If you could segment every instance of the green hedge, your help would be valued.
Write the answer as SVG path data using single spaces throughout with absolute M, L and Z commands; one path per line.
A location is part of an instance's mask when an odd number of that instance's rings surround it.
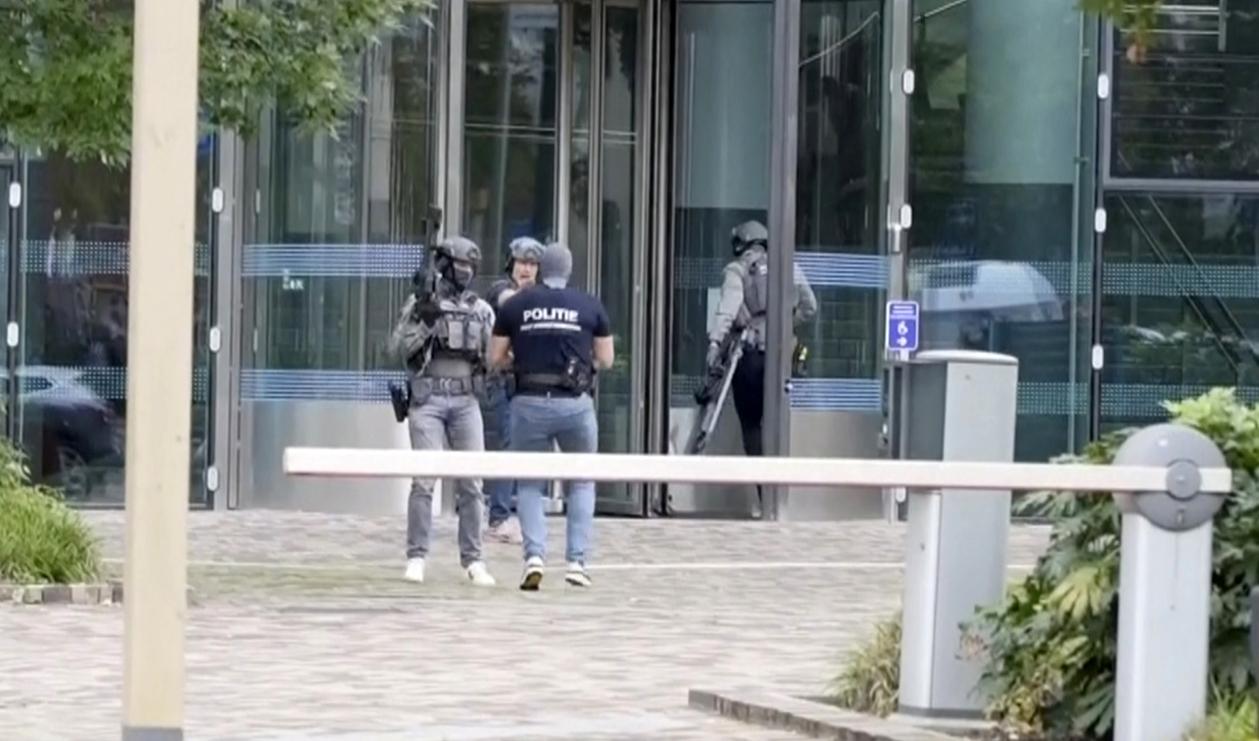
M 63 584 L 89 582 L 98 579 L 100 568 L 99 548 L 93 534 L 78 513 L 67 507 L 58 492 L 31 484 L 23 456 L 8 440 L 0 439 L 0 582 L 15 583 L 52 583 Z

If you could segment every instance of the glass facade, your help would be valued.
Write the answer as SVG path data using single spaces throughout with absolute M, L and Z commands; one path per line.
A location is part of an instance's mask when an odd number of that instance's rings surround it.
M 1259 62 L 1259 2 L 1242 0 L 1225 3 L 1198 0 L 1162 8 L 1150 46 L 1143 55 L 1133 54 L 1117 31 L 1109 40 L 1115 88 L 1105 122 L 1110 133 L 1102 202 L 1111 219 L 1101 242 L 1099 330 L 1106 355 L 1096 412 L 1100 431 L 1150 423 L 1166 416 L 1160 402 L 1194 395 L 1214 386 L 1236 387 L 1242 399 L 1259 399 L 1255 345 L 1259 330 L 1259 306 L 1254 288 L 1259 224 L 1259 187 L 1255 182 L 1259 120 L 1253 72 Z
M 1120 34 L 1115 36 L 1111 58 L 1115 90 L 1112 119 L 1113 135 L 1108 173 L 1119 178 L 1255 181 L 1259 176 L 1259 26 L 1259 4 L 1252 0 L 1179 0 L 1160 9 L 1148 50 L 1139 55 L 1132 52 Z
M 423 247 L 432 226 L 435 113 L 431 100 L 435 50 L 432 30 L 423 18 L 412 18 L 362 61 L 364 102 L 335 136 L 306 133 L 273 111 L 264 116 L 261 133 L 248 148 L 245 177 L 256 195 L 256 212 L 246 230 L 242 269 L 245 292 L 245 352 L 243 397 L 251 402 L 307 398 L 385 401 L 383 385 L 363 381 L 398 372 L 385 348 L 398 307 L 409 289 L 409 276 L 421 264 Z
M 799 86 L 799 133 L 796 172 L 795 260 L 818 299 L 817 319 L 797 328 L 797 340 L 809 353 L 793 384 L 792 405 L 796 409 L 877 413 L 880 408 L 881 349 L 875 339 L 879 337 L 887 285 L 883 156 L 885 75 L 883 71 L 884 27 L 881 3 L 876 0 L 805 0 L 802 5 Z
M 774 44 L 785 15 L 773 0 L 580 0 L 571 3 L 449 0 L 389 31 L 350 67 L 361 83 L 362 102 L 334 135 L 309 133 L 274 109 L 263 112 L 259 134 L 233 148 L 233 137 L 209 136 L 199 144 L 196 244 L 193 470 L 193 503 L 223 506 L 216 484 L 248 488 L 243 506 L 268 505 L 267 487 L 283 486 L 276 454 L 289 441 L 338 433 L 337 443 L 393 444 L 384 383 L 402 372 L 385 351 L 388 334 L 427 243 L 456 230 L 477 240 L 485 255 L 478 288 L 499 277 L 511 238 L 565 239 L 576 254 L 573 283 L 601 296 L 612 318 L 619 361 L 599 382 L 600 449 L 610 452 L 678 452 L 694 423 L 710 328 L 734 225 L 752 219 L 767 225 L 816 300 L 816 310 L 767 356 L 793 359 L 788 393 L 767 395 L 765 411 L 788 409 L 791 455 L 881 456 L 888 435 L 882 311 L 888 298 L 913 298 L 923 305 L 923 346 L 1004 352 L 1020 360 L 1016 458 L 1040 462 L 1109 430 L 1162 418 L 1161 402 L 1224 384 L 1259 399 L 1259 294 L 1253 289 L 1259 227 L 1258 146 L 1259 0 L 1189 0 L 1161 6 L 1148 50 L 1131 49 L 1123 32 L 1079 11 L 1077 0 L 793 0 L 800 33 L 785 51 Z M 56 154 L 0 149 L 0 184 L 10 195 L 0 230 L 0 303 L 8 314 L 4 424 L 30 454 L 34 474 L 85 505 L 121 502 L 125 418 L 129 176 L 126 170 L 68 162 Z M 602 511 L 643 514 L 641 486 L 602 486 Z M 213 443 L 216 423 L 242 417 L 227 443 Z M 741 451 L 737 423 L 711 452 Z M 774 183 L 790 183 L 795 195 L 777 215 Z M 240 357 L 238 365 L 213 362 L 224 342 Z M 772 129 L 791 120 L 794 142 L 775 141 Z M 268 477 L 230 472 L 271 467 Z
M 87 506 L 118 505 L 123 501 L 127 399 L 127 301 L 129 242 L 130 174 L 128 169 L 73 162 L 60 155 L 28 152 L 0 157 L 0 178 L 8 195 L 9 218 L 1 240 L 5 245 L 3 292 L 8 315 L 7 394 L 5 402 L 8 430 L 26 452 L 34 481 L 59 488 L 70 502 Z M 216 152 L 214 137 L 204 137 L 198 145 L 195 242 L 182 248 L 196 251 L 193 312 L 194 356 L 191 446 L 191 502 L 195 507 L 209 502 L 204 475 L 210 460 L 211 388 L 208 343 L 210 320 L 210 267 L 214 249 L 211 237 L 210 191 Z
M 1020 360 L 1019 409 L 1015 455 L 1022 460 L 1042 460 L 1075 448 L 1088 438 L 1089 356 L 1092 301 L 1090 296 L 1091 222 L 1088 125 L 1094 100 L 1085 63 L 1091 26 L 1073 0 L 917 0 L 913 3 L 912 56 L 917 78 L 912 104 L 909 200 L 913 207 L 908 276 L 911 295 L 923 304 L 923 347 L 992 351 L 1012 355 Z

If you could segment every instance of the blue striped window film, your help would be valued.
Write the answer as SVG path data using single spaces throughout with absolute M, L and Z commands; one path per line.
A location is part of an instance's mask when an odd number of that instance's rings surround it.
M 243 273 L 248 279 L 318 277 L 406 279 L 424 259 L 423 244 L 253 244 L 245 247 Z M 250 401 L 316 399 L 387 403 L 386 382 L 403 377 L 400 372 L 339 370 L 245 369 L 242 375 L 242 394 Z M 1209 286 L 1220 297 L 1259 298 L 1259 267 L 1205 266 L 1201 269 L 1152 263 L 1119 263 L 1107 266 L 1102 286 L 1106 294 L 1179 297 L 1189 288 Z M 859 253 L 799 251 L 795 261 L 815 289 L 882 289 L 887 285 L 889 262 L 885 256 Z M 878 413 L 882 404 L 881 380 L 870 378 L 803 378 L 793 380 L 792 407 L 799 410 L 864 412 Z M 1161 401 L 1200 393 L 1205 387 L 1170 384 L 1108 384 L 1102 400 L 1103 416 L 1153 420 L 1164 417 Z M 1065 382 L 1021 382 L 1018 413 L 1025 415 L 1063 416 L 1087 414 L 1089 401 L 1086 387 Z M 1085 295 L 1090 291 L 1090 266 L 1067 262 L 1035 261 L 1026 263 L 1046 277 L 1060 296 Z M 673 286 L 685 289 L 711 289 L 726 261 L 722 258 L 677 260 Z M 677 376 L 670 378 L 672 395 L 690 395 L 700 379 Z M 911 290 L 917 289 L 913 278 L 929 268 L 947 267 L 953 261 L 915 260 L 911 262 Z M 1240 389 L 1241 397 L 1259 399 L 1259 388 Z

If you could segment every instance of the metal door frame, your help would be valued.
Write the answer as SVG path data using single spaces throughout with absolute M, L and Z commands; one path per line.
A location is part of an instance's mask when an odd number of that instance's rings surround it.
M 0 184 L 6 217 L 0 225 L 6 232 L 7 246 L 4 265 L 8 273 L 3 277 L 7 285 L 7 300 L 4 307 L 6 332 L 12 331 L 19 307 L 16 289 L 19 281 L 14 277 L 20 269 L 20 252 L 18 246 L 21 238 L 22 214 L 25 198 L 23 158 L 21 151 L 10 149 L 11 156 L 0 165 Z M 4 410 L 3 432 L 9 439 L 21 444 L 21 431 L 18 421 L 20 413 L 19 395 L 20 389 L 16 374 L 18 354 L 16 347 L 6 340 L 4 344 L 4 366 L 10 380 L 3 396 Z M 10 200 L 10 188 L 17 185 L 18 204 L 14 206 Z

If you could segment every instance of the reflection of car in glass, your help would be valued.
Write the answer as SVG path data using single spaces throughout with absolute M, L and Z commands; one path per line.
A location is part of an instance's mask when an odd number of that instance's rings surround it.
M 86 500 L 109 470 L 121 468 L 123 458 L 125 425 L 108 401 L 92 387 L 86 369 L 51 366 L 28 366 L 17 369 L 21 439 L 29 456 L 34 480 L 60 488 L 68 500 Z
M 909 277 L 912 295 L 920 302 L 924 321 L 922 346 L 995 350 L 994 326 L 1002 324 L 1020 325 L 1060 323 L 1065 319 L 1064 302 L 1051 281 L 1031 263 L 992 260 L 977 261 L 951 261 L 911 264 Z

